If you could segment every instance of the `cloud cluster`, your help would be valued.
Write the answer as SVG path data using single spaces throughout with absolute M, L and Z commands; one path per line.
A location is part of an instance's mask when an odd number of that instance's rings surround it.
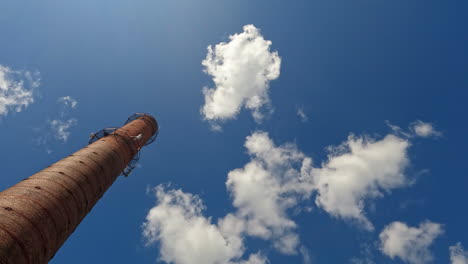
M 38 87 L 40 84 L 40 80 L 39 73 L 34 73 L 27 71 L 17 71 L 13 70 L 8 67 L 0 65 L 0 115 L 7 115 L 9 111 L 13 111 L 20 112 L 34 102 L 33 89 Z
M 465 251 L 462 246 L 461 243 L 457 243 L 456 245 L 452 246 L 450 246 L 449 251 L 450 249 L 450 254 L 451 264 L 468 264 L 468 251 Z
M 247 137 L 245 146 L 251 159 L 244 167 L 229 171 L 226 183 L 235 211 L 220 219 L 218 225 L 219 230 L 242 241 L 244 236 L 251 236 L 272 241 L 274 247 L 283 254 L 296 254 L 300 245 L 300 239 L 290 212 L 303 210 L 299 204 L 303 200 L 314 199 L 317 207 L 322 209 L 332 216 L 354 223 L 367 230 L 374 230 L 374 226 L 365 214 L 366 208 L 376 200 L 389 194 L 395 189 L 409 186 L 412 182 L 404 173 L 409 164 L 408 150 L 411 145 L 410 141 L 417 137 L 438 137 L 443 134 L 436 130 L 433 124 L 419 121 L 412 122 L 406 130 L 386 122 L 394 132 L 380 139 L 364 136 L 351 135 L 341 145 L 328 147 L 328 157 L 322 164 L 316 165 L 293 144 L 275 145 L 266 132 L 258 131 Z M 231 35 L 229 42 L 219 44 L 214 47 L 209 46 L 206 59 L 202 63 L 205 68 L 205 72 L 213 77 L 215 88 L 204 88 L 205 103 L 201 110 L 203 117 L 210 122 L 215 129 L 220 129 L 218 121 L 235 118 L 242 108 L 250 109 L 257 123 L 263 118 L 262 108 L 266 106 L 271 108 L 268 93 L 270 81 L 279 77 L 281 60 L 277 52 L 270 52 L 271 41 L 266 41 L 254 25 L 245 25 L 243 33 Z M 411 263 L 423 263 L 431 259 L 428 248 L 432 242 L 442 231 L 441 225 L 429 222 L 422 223 L 419 228 L 408 227 L 403 223 L 395 222 L 387 226 L 380 236 L 383 252 L 392 258 L 397 257 Z M 297 108 L 297 116 L 305 123 L 309 119 L 303 108 Z M 462 252 L 457 248 L 453 248 L 453 252 Z
M 315 193 L 315 204 L 333 216 L 361 223 L 365 228 L 372 229 L 372 225 L 363 213 L 367 203 L 383 196 L 395 188 L 406 186 L 408 181 L 403 172 L 409 162 L 407 157 L 408 141 L 391 134 L 379 140 L 366 137 L 351 136 L 341 145 L 329 148 L 329 158 L 319 167 L 313 167 L 312 159 L 300 151 L 295 144 L 276 145 L 266 132 L 256 131 L 246 138 L 245 145 L 251 160 L 241 168 L 235 169 L 228 173 L 226 185 L 231 197 L 235 210 L 219 220 L 216 225 L 211 223 L 211 219 L 202 216 L 203 205 L 198 197 L 184 193 L 179 190 L 165 191 L 161 187 L 157 188 L 157 204 L 150 212 L 144 225 L 144 235 L 150 242 L 160 242 L 162 260 L 171 263 L 187 263 L 188 259 L 195 263 L 216 263 L 236 260 L 243 256 L 244 248 L 243 241 L 246 236 L 268 240 L 282 254 L 297 254 L 300 248 L 300 238 L 296 231 L 297 227 L 290 215 L 305 209 L 301 201 L 310 200 Z M 198 259 L 198 253 L 187 250 L 178 253 L 178 248 L 195 248 L 200 252 L 212 250 L 218 253 L 202 253 L 210 259 Z M 196 237 L 202 237 L 204 241 L 199 248 L 189 244 L 194 243 Z M 191 233 L 195 237 L 188 237 Z
M 368 137 L 359 137 L 352 135 L 341 145 L 329 147 L 328 159 L 318 167 L 313 166 L 312 159 L 297 149 L 296 145 L 292 144 L 276 146 L 266 132 L 255 132 L 247 138 L 245 144 L 251 159 L 244 167 L 229 172 L 226 184 L 233 200 L 233 205 L 238 209 L 235 213 L 236 219 L 244 219 L 246 232 L 250 235 L 274 240 L 275 247 L 285 254 L 294 253 L 299 242 L 299 238 L 294 231 L 296 225 L 288 216 L 288 210 L 296 207 L 300 201 L 308 199 L 315 193 L 315 204 L 333 216 L 360 223 L 363 227 L 372 230 L 374 225 L 365 217 L 364 210 L 367 203 L 382 197 L 393 189 L 407 186 L 410 182 L 404 173 L 409 161 L 407 154 L 410 143 L 406 140 L 391 134 L 379 140 Z
M 421 264 L 431 262 L 433 258 L 429 248 L 437 237 L 443 233 L 442 227 L 440 224 L 427 221 L 420 224 L 419 227 L 410 227 L 401 222 L 393 222 L 385 227 L 379 236 L 381 244 L 380 250 L 386 255 L 393 259 L 397 257 L 410 264 Z
M 181 190 L 165 190 L 163 186 L 158 186 L 155 191 L 158 204 L 149 211 L 143 228 L 145 237 L 149 243 L 159 242 L 161 247 L 160 254 L 161 260 L 168 263 L 183 264 L 222 264 L 226 263 L 235 264 L 262 264 L 266 263 L 266 259 L 260 254 L 253 254 L 246 260 L 242 261 L 238 260 L 243 254 L 244 250 L 242 238 L 233 230 L 237 226 L 231 226 L 229 220 L 221 221 L 219 225 L 212 224 L 211 219 L 203 216 L 202 213 L 205 208 L 200 198 L 194 195 L 182 192 Z
M 216 88 L 204 88 L 203 93 L 205 97 L 205 103 L 201 110 L 202 115 L 205 119 L 210 121 L 225 120 L 235 118 L 243 106 L 244 107 L 251 110 L 254 118 L 259 121 L 263 118 L 262 107 L 269 105 L 270 100 L 268 95 L 269 85 L 270 81 L 278 78 L 280 74 L 280 70 L 281 60 L 277 52 L 270 51 L 271 41 L 265 40 L 258 29 L 252 25 L 245 25 L 242 33 L 231 35 L 229 43 L 222 42 L 213 47 L 209 45 L 207 57 L 202 61 L 206 73 L 212 76 Z
M 161 259 L 169 263 L 229 263 L 239 259 L 244 253 L 244 247 L 243 242 L 246 235 L 272 241 L 275 248 L 285 254 L 296 254 L 299 243 L 299 237 L 295 231 L 296 225 L 288 215 L 287 210 L 296 206 L 299 201 L 308 198 L 312 192 L 311 165 L 311 160 L 298 150 L 295 145 L 291 144 L 276 146 L 265 132 L 255 132 L 246 139 L 245 145 L 252 159 L 242 168 L 229 172 L 226 184 L 231 194 L 236 211 L 228 214 L 219 220 L 217 225 L 211 224 L 211 220 L 204 217 L 200 214 L 204 208 L 200 199 L 193 195 L 184 193 L 179 190 L 166 191 L 161 187 L 157 188 L 157 205 L 150 210 L 144 228 L 144 236 L 151 242 L 159 241 L 161 246 Z M 260 254 L 251 255 L 248 260 L 240 263 L 265 263 L 266 259 Z M 192 248 L 191 243 L 198 243 L 197 252 L 186 250 L 182 252 L 176 252 L 177 248 Z M 203 243 L 198 242 L 195 237 L 203 237 Z M 198 258 L 199 251 L 203 256 L 209 259 Z M 189 234 L 195 234 L 193 238 L 188 238 Z

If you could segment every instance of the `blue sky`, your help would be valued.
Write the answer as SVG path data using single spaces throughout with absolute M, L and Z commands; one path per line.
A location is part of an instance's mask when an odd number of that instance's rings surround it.
M 134 112 L 146 112 L 156 116 L 160 125 L 160 133 L 156 142 L 143 150 L 140 165 L 129 178 L 119 178 L 53 259 L 53 263 L 185 263 L 183 256 L 194 261 L 197 252 L 237 264 L 257 255 L 259 263 L 362 263 L 467 263 L 468 238 L 466 204 L 468 185 L 466 155 L 468 127 L 466 123 L 468 91 L 468 36 L 466 32 L 468 3 L 464 1 L 337 1 L 223 0 L 85 1 L 3 1 L 0 5 L 0 63 L 1 67 L 0 88 L 0 155 L 3 175 L 0 188 L 4 189 L 86 145 L 89 134 L 105 127 L 121 125 Z M 229 91 L 223 100 L 214 100 L 211 118 L 203 110 L 207 103 L 205 88 L 214 91 L 224 87 Z M 214 68 L 212 73 L 206 72 L 207 49 L 210 45 L 224 61 L 220 64 L 207 60 Z M 171 220 L 162 213 L 185 211 L 185 221 L 171 229 Z M 174 250 L 188 243 L 187 233 L 193 234 L 200 250 L 179 252 Z M 220 223 L 233 215 L 237 224 L 251 226 L 228 231 Z M 262 174 L 276 188 L 266 188 L 262 181 L 241 185 L 242 179 L 251 180 Z M 264 210 L 262 191 L 268 191 L 276 210 Z M 298 238 L 289 251 L 284 244 L 289 236 Z M 175 199 L 166 204 L 154 196 L 158 185 L 160 198 Z M 252 36 L 245 32 L 244 25 L 254 25 Z M 252 173 L 246 169 L 249 164 L 263 169 Z M 311 166 L 301 175 L 301 169 L 310 158 Z M 248 99 L 262 99 L 247 109 Z M 22 91 L 22 102 L 11 100 Z M 190 200 L 185 204 L 176 201 L 181 196 Z M 147 218 L 151 209 L 161 214 Z M 264 116 L 256 119 L 251 114 L 256 111 Z M 207 233 L 216 238 L 207 244 Z M 231 45 L 244 36 L 244 43 Z M 239 102 L 227 110 L 227 103 Z M 342 149 L 327 150 L 330 145 Z M 348 212 L 357 204 L 358 211 Z M 268 234 L 259 232 L 264 227 Z

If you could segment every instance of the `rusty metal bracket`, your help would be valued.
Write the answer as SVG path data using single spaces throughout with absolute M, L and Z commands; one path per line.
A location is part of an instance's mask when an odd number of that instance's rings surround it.
M 144 116 L 148 116 L 153 119 L 155 118 L 150 115 L 145 113 L 136 113 L 134 114 L 128 118 L 124 125 L 125 125 L 131 122 L 136 119 L 140 118 Z M 155 141 L 157 137 L 159 132 L 159 128 L 154 126 L 151 122 L 150 124 L 155 132 L 153 135 L 147 142 L 144 146 L 150 145 L 151 144 Z M 148 122 L 144 119 L 141 119 L 145 122 Z
M 113 133 L 113 132 L 118 129 L 115 127 L 108 127 L 110 128 L 105 128 L 95 133 L 93 133 L 90 135 L 90 139 L 88 143 L 89 144 L 91 144 L 98 140 L 107 136 Z
M 148 140 L 144 146 L 146 146 L 154 142 L 157 137 L 159 132 L 159 128 L 152 123 L 148 121 L 143 117 L 147 116 L 152 118 L 150 119 L 155 119 L 151 115 L 144 113 L 135 113 L 127 119 L 124 125 L 126 125 L 131 122 L 137 119 L 141 118 L 143 121 L 151 126 L 155 132 L 152 137 Z M 108 127 L 110 128 L 105 128 L 95 133 L 93 133 L 89 136 L 91 137 L 88 143 L 89 145 L 100 139 L 111 135 L 116 136 L 121 136 L 115 132 L 120 128 L 112 127 Z M 139 160 L 141 156 L 140 151 L 141 146 L 138 146 L 136 154 L 133 157 L 126 168 L 122 171 L 121 175 L 128 177 L 136 167 Z

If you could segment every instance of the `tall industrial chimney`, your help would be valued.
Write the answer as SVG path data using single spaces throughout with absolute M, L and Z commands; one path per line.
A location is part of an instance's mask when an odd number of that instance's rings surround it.
M 139 151 L 143 146 L 153 142 L 158 132 L 158 125 L 156 120 L 150 115 L 138 113 L 129 118 L 124 126 L 120 128 L 109 128 L 92 135 L 89 145 L 0 193 L 0 264 L 39 264 L 48 262 L 116 179 L 121 174 L 128 176 L 134 167 L 139 155 Z

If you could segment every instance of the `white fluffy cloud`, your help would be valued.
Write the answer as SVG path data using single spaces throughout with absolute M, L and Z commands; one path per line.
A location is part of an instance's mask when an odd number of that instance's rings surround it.
M 268 96 L 269 82 L 279 77 L 281 60 L 277 52 L 270 51 L 271 41 L 265 40 L 258 29 L 252 25 L 245 25 L 242 33 L 231 35 L 228 43 L 222 42 L 213 47 L 209 45 L 207 57 L 202 62 L 206 73 L 212 76 L 216 88 L 204 88 L 205 104 L 202 108 L 201 112 L 205 119 L 211 121 L 231 119 L 235 117 L 243 107 L 252 110 L 253 117 L 259 122 L 263 116 L 261 109 L 264 106 L 269 104 L 270 100 Z
M 410 125 L 410 129 L 413 131 L 416 136 L 423 137 L 435 137 L 440 136 L 443 134 L 434 128 L 433 124 L 424 122 L 423 122 L 419 120 L 414 122 Z
M 273 240 L 276 248 L 283 253 L 290 254 L 295 253 L 299 242 L 299 237 L 295 232 L 296 224 L 288 216 L 287 210 L 294 207 L 302 199 L 308 198 L 312 191 L 312 179 L 310 173 L 312 160 L 296 149 L 296 145 L 288 144 L 276 147 L 266 132 L 256 132 L 247 137 L 245 145 L 252 160 L 242 168 L 231 171 L 228 175 L 227 186 L 233 198 L 233 205 L 237 208 L 236 217 L 245 221 L 245 231 L 250 235 Z
M 314 183 L 318 193 L 316 200 L 317 205 L 334 216 L 358 221 L 366 228 L 372 230 L 373 226 L 363 213 L 367 200 L 381 197 L 393 189 L 407 185 L 409 181 L 405 178 L 404 171 L 409 162 L 407 157 L 408 141 L 393 135 L 388 135 L 379 141 L 367 137 L 358 137 L 351 135 L 348 140 L 337 147 L 331 147 L 327 162 L 323 163 L 321 168 L 313 169 Z
M 161 260 L 167 263 L 182 264 L 223 264 L 227 263 L 246 264 L 262 264 L 266 263 L 266 259 L 260 254 L 254 254 L 244 261 L 237 260 L 242 256 L 244 251 L 243 240 L 237 231 L 235 226 L 230 226 L 231 222 L 221 222 L 219 226 L 211 223 L 211 219 L 203 217 L 202 213 L 205 208 L 200 198 L 194 195 L 182 192 L 181 190 L 166 190 L 161 186 L 157 186 L 156 191 L 157 205 L 150 210 L 146 218 L 143 228 L 144 236 L 150 244 L 156 242 L 160 242 L 160 256 Z
M 465 251 L 462 246 L 461 243 L 457 243 L 456 245 L 452 246 L 450 246 L 449 251 L 450 249 L 450 254 L 451 264 L 468 264 L 468 251 Z
M 0 65 L 0 115 L 7 115 L 9 111 L 13 111 L 20 112 L 30 104 L 34 102 L 33 89 L 38 87 L 40 83 L 39 73 L 32 73 L 28 71 L 17 71 L 13 70 L 8 67 Z
M 420 224 L 419 227 L 410 227 L 401 222 L 394 222 L 385 227 L 379 236 L 381 244 L 380 250 L 386 255 L 393 259 L 397 257 L 411 264 L 422 264 L 431 262 L 433 258 L 429 248 L 436 238 L 444 232 L 440 224 L 427 221 Z

